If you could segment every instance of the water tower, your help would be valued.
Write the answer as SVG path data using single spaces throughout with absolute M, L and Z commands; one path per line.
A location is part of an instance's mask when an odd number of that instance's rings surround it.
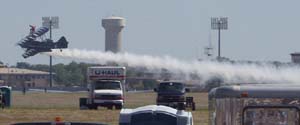
M 105 30 L 105 51 L 109 51 L 115 53 L 117 53 L 121 51 L 121 31 L 125 26 L 125 19 L 121 17 L 117 17 L 113 16 L 111 17 L 110 17 L 102 19 L 102 25 Z

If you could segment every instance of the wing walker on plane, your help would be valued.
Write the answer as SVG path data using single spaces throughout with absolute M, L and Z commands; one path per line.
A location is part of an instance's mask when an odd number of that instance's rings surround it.
M 49 28 L 45 27 L 41 27 L 36 30 L 36 27 L 32 25 L 30 25 L 30 30 L 29 35 L 28 35 L 19 41 L 18 45 L 22 48 L 25 49 L 25 53 L 21 55 L 25 58 L 29 58 L 27 57 L 33 56 L 39 53 L 44 52 L 51 52 L 53 48 L 54 49 L 63 49 L 68 47 L 68 42 L 64 36 L 63 36 L 56 42 L 50 39 L 44 39 L 43 35 L 49 31 Z

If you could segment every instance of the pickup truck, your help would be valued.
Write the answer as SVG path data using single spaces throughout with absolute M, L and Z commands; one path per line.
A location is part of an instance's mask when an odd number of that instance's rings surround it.
M 185 88 L 185 87 L 184 83 L 180 82 L 164 81 L 165 82 L 161 82 L 158 86 L 158 88 L 155 88 L 154 91 L 157 92 L 157 97 L 156 101 L 157 105 L 162 105 L 169 106 L 175 108 L 177 108 L 180 103 L 184 103 L 184 107 L 189 107 L 193 109 L 191 110 L 195 110 L 195 102 L 193 101 L 193 97 L 187 97 L 186 98 L 185 93 L 190 91 L 189 89 Z

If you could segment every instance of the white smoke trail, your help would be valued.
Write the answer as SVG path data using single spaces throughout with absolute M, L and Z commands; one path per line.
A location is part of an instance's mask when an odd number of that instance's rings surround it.
M 153 71 L 157 71 L 163 68 L 174 73 L 182 73 L 187 75 L 192 74 L 196 74 L 201 77 L 202 82 L 212 78 L 216 76 L 223 78 L 224 82 L 229 83 L 268 83 L 300 83 L 300 68 L 295 66 L 283 67 L 279 68 L 274 65 L 269 64 L 265 63 L 261 64 L 256 64 L 236 63 L 234 64 L 226 62 L 224 63 L 208 61 L 196 61 L 198 60 L 188 62 L 176 59 L 168 56 L 160 57 L 144 55 L 138 55 L 126 53 L 122 53 L 116 54 L 108 52 L 95 51 L 74 49 L 66 49 L 61 52 L 57 50 L 47 54 L 58 57 L 76 59 L 84 61 L 88 61 L 95 62 L 101 64 L 106 64 L 109 62 L 114 62 L 123 65 L 127 65 L 133 67 L 145 67 Z

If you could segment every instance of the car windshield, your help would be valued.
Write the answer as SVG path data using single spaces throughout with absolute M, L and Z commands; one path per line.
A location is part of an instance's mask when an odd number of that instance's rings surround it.
M 184 85 L 181 83 L 171 82 L 167 82 L 165 83 L 160 83 L 159 87 L 159 91 L 162 92 L 171 92 L 169 91 L 174 92 L 180 92 L 184 90 Z
M 299 125 L 299 113 L 297 109 L 295 108 L 248 108 L 250 109 L 246 109 L 244 113 L 244 125 Z
M 103 82 L 104 81 L 99 81 L 95 83 L 95 90 L 111 89 L 116 90 L 121 90 L 120 82 L 113 82 L 109 81 Z

